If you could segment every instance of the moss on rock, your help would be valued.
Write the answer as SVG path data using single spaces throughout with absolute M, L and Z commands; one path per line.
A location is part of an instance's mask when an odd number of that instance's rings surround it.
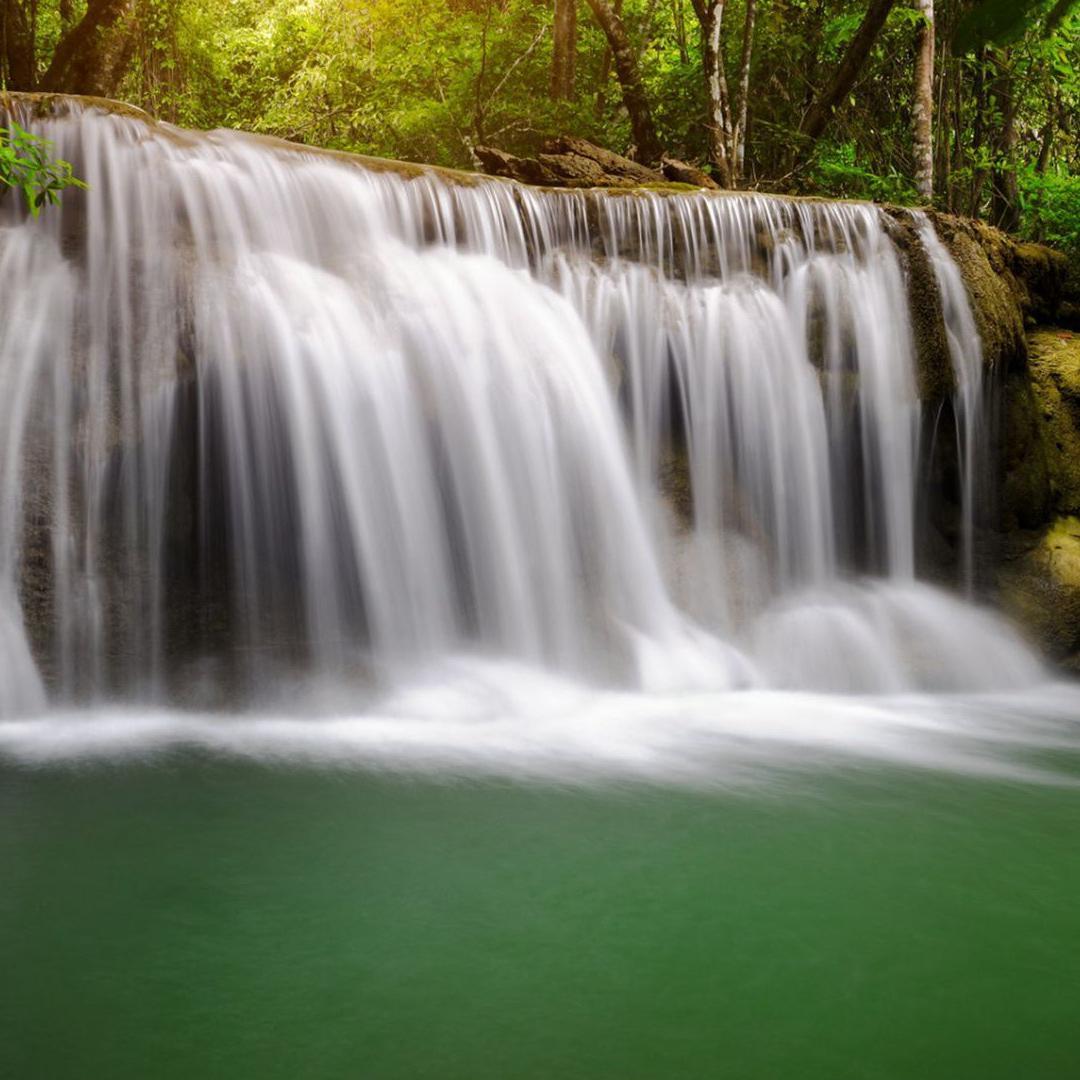
M 66 115 L 76 108 L 80 110 L 94 109 L 114 115 L 130 117 L 148 123 L 156 123 L 150 114 L 135 106 L 101 97 L 53 93 L 0 91 L 0 111 L 24 115 L 28 118 L 42 118 Z
M 1021 623 L 1049 658 L 1070 669 L 1080 671 L 1080 518 L 1067 516 L 1058 518 L 1026 547 L 1005 563 L 999 576 L 1001 602 L 1005 610 Z
M 1046 323 L 1054 320 L 1062 303 L 1068 271 L 1068 259 L 1065 254 L 1041 244 L 1031 243 L 1014 243 L 1010 251 L 1010 269 L 1022 292 L 1021 302 L 1027 320 L 1037 323 Z
M 998 572 L 1000 598 L 1003 608 L 1024 625 L 1049 658 L 1080 673 L 1080 335 L 1056 328 L 1043 328 L 1030 333 L 1028 368 L 1010 375 L 1005 386 L 1002 443 L 1004 478 L 1002 498 L 1005 555 Z
M 1002 388 L 1002 411 L 999 454 L 1001 475 L 999 527 L 1006 532 L 1022 529 L 1037 529 L 1045 523 L 1051 511 L 1052 501 L 1049 467 L 1038 403 L 1026 372 L 1012 372 L 1005 377 Z
M 1029 364 L 1031 389 L 1035 401 L 1038 429 L 1048 467 L 1050 491 L 1057 512 L 1072 515 L 1080 514 L 1080 335 L 1066 330 L 1046 328 L 1035 331 L 1029 337 Z
M 938 234 L 955 260 L 966 285 L 983 346 L 985 362 L 991 369 L 1004 370 L 1022 368 L 1026 357 L 1024 334 L 1024 313 L 1028 295 L 1010 268 L 1012 242 L 1005 234 L 982 223 L 941 214 L 933 214 L 933 221 Z
M 941 296 L 936 276 L 927 251 L 918 234 L 915 220 L 909 211 L 890 209 L 888 213 L 891 220 L 890 235 L 903 256 L 907 271 L 908 299 L 916 361 L 916 373 L 920 400 L 927 402 L 938 402 L 950 395 L 955 388 L 955 375 L 950 356 Z

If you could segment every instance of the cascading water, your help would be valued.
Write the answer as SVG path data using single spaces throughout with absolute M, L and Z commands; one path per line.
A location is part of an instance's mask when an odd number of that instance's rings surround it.
M 974 555 L 975 511 L 980 477 L 978 464 L 985 451 L 984 391 L 982 346 L 964 284 L 957 266 L 937 236 L 929 219 L 923 214 L 916 214 L 916 220 L 920 237 L 929 256 L 941 297 L 949 351 L 956 383 L 955 400 L 962 507 L 961 512 L 961 568 L 965 587 L 970 593 L 974 580 Z
M 410 177 L 227 132 L 203 136 L 68 105 L 66 115 L 35 123 L 90 186 L 33 223 L 7 199 L 0 231 L 0 419 L 0 714 L 21 715 L 54 700 L 182 700 L 204 684 L 235 700 L 304 675 L 339 685 L 399 686 L 411 670 L 468 652 L 609 685 L 669 690 L 755 686 L 860 691 L 1018 687 L 1039 679 L 1039 665 L 1002 621 L 915 580 L 915 511 L 920 409 L 903 265 L 877 208 L 731 196 L 543 192 L 496 181 L 452 182 L 430 172 Z M 965 534 L 970 539 L 982 398 L 976 335 L 960 277 L 926 221 L 920 228 L 941 287 L 960 397 Z M 666 511 L 659 478 L 682 475 L 683 520 Z

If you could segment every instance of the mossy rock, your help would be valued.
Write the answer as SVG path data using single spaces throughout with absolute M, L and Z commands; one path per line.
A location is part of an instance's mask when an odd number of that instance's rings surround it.
M 147 123 L 156 123 L 151 115 L 138 107 L 121 102 L 101 97 L 52 93 L 4 91 L 0 93 L 0 110 L 11 113 L 22 113 L 29 118 L 42 118 L 67 115 L 76 106 L 81 109 L 96 109 L 102 112 L 137 119 Z
M 1003 608 L 1026 628 L 1029 634 L 1050 659 L 1069 669 L 1080 670 L 1080 517 L 1059 517 L 1024 550 L 1005 563 L 999 574 L 1000 597 Z
M 1002 424 L 1000 434 L 1000 468 L 1001 482 L 999 527 L 1006 532 L 1022 529 L 1037 529 L 1043 526 L 1051 513 L 1052 495 L 1049 465 L 1039 404 L 1027 372 L 1013 372 L 1005 376 L 1002 385 Z
M 1030 382 L 1035 404 L 1040 437 L 1046 458 L 1052 499 L 1058 513 L 1074 515 L 1080 513 L 1080 336 L 1072 331 L 1047 328 L 1033 332 L 1029 338 L 1029 360 Z
M 662 452 L 657 479 L 659 492 L 674 514 L 675 519 L 682 528 L 689 529 L 693 527 L 693 496 L 688 455 L 685 448 L 669 446 Z
M 1026 357 L 1024 330 L 1024 315 L 1029 293 L 1011 270 L 1014 242 L 1003 233 L 981 223 L 942 214 L 934 214 L 932 218 L 938 234 L 956 262 L 966 285 L 983 348 L 985 361 L 989 368 L 1004 371 L 1023 367 Z
M 908 300 L 916 362 L 916 374 L 920 399 L 925 402 L 938 402 L 951 395 L 955 388 L 955 375 L 949 349 L 940 291 L 931 261 L 917 230 L 915 220 L 910 212 L 902 209 L 889 209 L 890 235 L 903 256 L 907 272 Z
M 1057 315 L 1063 300 L 1069 265 L 1065 254 L 1040 244 L 1032 243 L 1015 243 L 1011 250 L 1010 268 L 1016 281 L 1024 291 L 1023 304 L 1026 318 L 1036 323 L 1052 322 Z

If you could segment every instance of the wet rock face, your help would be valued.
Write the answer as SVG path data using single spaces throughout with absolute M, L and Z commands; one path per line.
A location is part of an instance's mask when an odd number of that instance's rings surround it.
M 1080 335 L 1068 330 L 1042 329 L 1032 333 L 1029 338 L 1029 369 L 1033 395 L 1036 402 L 1039 431 L 1047 462 L 1051 497 L 1058 513 L 1080 516 Z
M 941 294 L 931 262 L 911 215 L 906 211 L 891 212 L 890 235 L 903 257 L 907 275 L 908 296 L 913 338 L 916 354 L 916 367 L 920 400 L 924 402 L 937 403 L 948 397 L 955 390 L 955 377 L 950 357 Z
M 1048 658 L 1069 670 L 1080 674 L 1080 519 L 1073 517 L 1059 517 L 1042 533 L 1034 537 L 1016 537 L 1006 554 L 999 577 L 1001 601 L 1006 611 L 1021 623 Z
M 1027 372 L 1013 372 L 1005 375 L 1001 381 L 998 457 L 1001 483 L 998 528 L 1004 532 L 1039 529 L 1048 521 L 1052 506 L 1048 455 L 1043 437 L 1041 411 Z
M 997 580 L 1002 607 L 1025 627 L 1051 660 L 1080 673 L 1080 392 L 1080 335 L 1067 330 L 1041 327 L 1028 335 L 1028 369 L 1008 376 L 1003 397 L 1003 434 L 1004 475 L 1002 525 L 1005 533 Z
M 1010 252 L 1016 245 L 1004 234 L 980 223 L 936 213 L 933 218 L 936 230 L 960 269 L 970 297 L 976 322 L 983 345 L 985 362 L 990 369 L 1001 371 L 1023 367 L 1026 356 L 1024 336 L 1025 311 L 1030 294 L 1012 271 Z

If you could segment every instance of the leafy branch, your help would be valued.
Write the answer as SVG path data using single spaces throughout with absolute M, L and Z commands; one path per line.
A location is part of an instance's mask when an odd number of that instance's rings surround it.
M 71 187 L 84 189 L 88 186 L 75 176 L 70 162 L 50 157 L 51 143 L 27 131 L 12 120 L 7 127 L 0 127 L 0 189 L 9 188 L 20 192 L 32 217 L 37 218 L 43 206 L 59 204 L 61 192 Z

